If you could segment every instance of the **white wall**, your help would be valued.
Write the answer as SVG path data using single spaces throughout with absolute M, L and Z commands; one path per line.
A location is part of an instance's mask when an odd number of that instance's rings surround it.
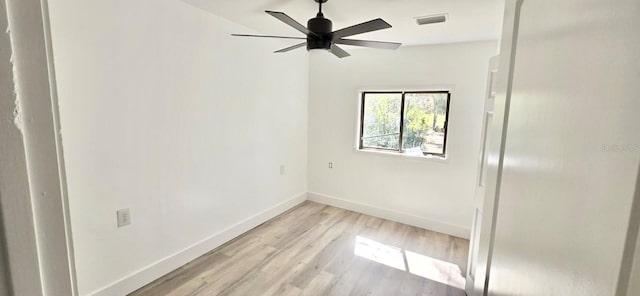
M 104 288 L 102 294 L 121 295 L 201 254 L 260 220 L 242 221 L 275 206 L 297 196 L 294 201 L 303 200 L 306 190 L 308 59 L 304 49 L 285 55 L 273 55 L 272 51 L 289 45 L 280 41 L 233 39 L 229 33 L 248 33 L 247 29 L 179 1 L 171 0 L 107 1 L 49 0 L 68 182 L 79 291 L 82 296 Z M 132 225 L 120 229 L 116 228 L 116 210 L 120 208 L 131 208 Z M 286 165 L 285 175 L 280 175 L 280 164 Z M 224 238 L 215 239 L 215 235 L 224 231 Z
M 352 50 L 352 57 L 339 60 L 328 54 L 312 55 L 310 65 L 309 118 L 309 188 L 311 198 L 351 208 L 454 235 L 468 237 L 471 223 L 483 111 L 489 58 L 496 54 L 497 41 L 480 42 L 413 47 L 404 47 L 394 52 L 379 50 Z M 418 90 L 444 87 L 452 90 L 447 148 L 447 159 L 443 161 L 398 157 L 355 151 L 357 134 L 359 90 L 394 90 L 399 89 Z M 334 161 L 334 169 L 328 169 L 328 161 Z
M 639 112 L 640 44 L 640 3 L 636 0 L 607 1 L 603 0 L 525 1 L 522 10 L 515 64 L 510 113 L 490 284 L 490 295 L 616 295 L 616 289 L 640 161 L 640 121 Z

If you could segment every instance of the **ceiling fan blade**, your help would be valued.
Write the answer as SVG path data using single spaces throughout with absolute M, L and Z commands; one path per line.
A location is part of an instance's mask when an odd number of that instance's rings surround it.
M 332 53 L 335 55 L 339 58 L 344 58 L 350 56 L 350 54 L 345 51 L 341 48 L 334 44 L 332 44 L 330 51 Z
M 349 45 L 383 49 L 387 49 L 394 50 L 401 46 L 401 43 L 386 42 L 374 41 L 364 40 L 342 39 L 338 39 L 333 41 L 334 43 L 339 44 Z
M 301 47 L 306 46 L 307 43 L 305 42 L 298 44 L 279 50 L 274 52 L 277 53 L 282 53 L 290 51 Z
M 391 28 L 392 26 L 383 20 L 380 18 L 363 23 L 349 27 L 333 32 L 333 38 L 334 40 L 349 36 L 356 35 L 373 31 Z
M 292 27 L 306 35 L 311 34 L 315 35 L 315 33 L 313 33 L 308 29 L 304 26 L 286 14 L 282 12 L 268 11 L 264 11 L 267 13 Z
M 268 38 L 272 38 L 287 39 L 291 39 L 304 40 L 307 38 L 301 37 L 294 37 L 280 36 L 262 35 L 258 35 L 240 34 L 231 34 L 232 36 L 237 37 L 249 37 Z

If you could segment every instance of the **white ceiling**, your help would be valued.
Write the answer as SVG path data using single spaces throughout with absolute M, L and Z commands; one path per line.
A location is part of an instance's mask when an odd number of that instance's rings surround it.
M 335 30 L 380 17 L 391 24 L 393 28 L 360 35 L 353 38 L 399 42 L 409 45 L 459 42 L 479 40 L 498 40 L 501 30 L 504 0 L 329 0 L 323 7 L 325 16 L 333 21 Z M 263 10 L 283 11 L 306 27 L 307 20 L 315 16 L 318 10 L 317 3 L 313 0 L 183 0 L 183 1 L 227 19 L 265 34 L 304 37 L 302 34 L 267 14 Z M 414 17 L 438 14 L 447 12 L 449 20 L 445 23 L 419 26 L 415 23 Z M 233 33 L 252 33 L 250 32 L 229 32 Z

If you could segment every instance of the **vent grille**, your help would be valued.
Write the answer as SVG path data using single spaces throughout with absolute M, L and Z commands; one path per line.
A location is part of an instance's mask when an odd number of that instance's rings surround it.
M 421 17 L 417 17 L 415 18 L 418 25 L 425 25 L 430 24 L 441 23 L 446 22 L 448 18 L 448 14 L 440 14 L 436 15 L 426 16 Z

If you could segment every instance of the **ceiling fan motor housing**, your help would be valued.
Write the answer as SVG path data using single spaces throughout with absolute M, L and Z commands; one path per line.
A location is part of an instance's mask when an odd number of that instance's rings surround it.
M 316 17 L 309 20 L 307 26 L 309 30 L 316 34 L 307 34 L 307 50 L 319 49 L 323 49 L 330 50 L 331 48 L 333 36 L 332 31 L 332 21 L 323 17 L 322 13 L 318 13 Z

